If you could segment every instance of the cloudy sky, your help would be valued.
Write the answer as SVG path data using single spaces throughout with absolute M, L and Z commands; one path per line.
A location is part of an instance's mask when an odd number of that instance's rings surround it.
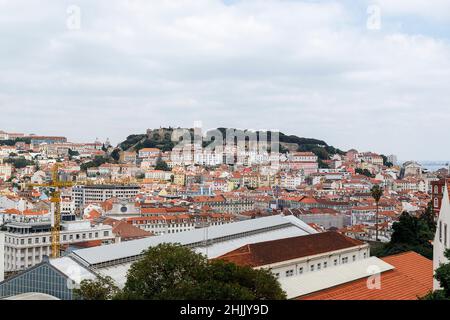
M 78 142 L 110 138 L 115 144 L 130 134 L 161 126 L 192 126 L 199 119 L 206 129 L 220 126 L 257 129 L 278 129 L 285 133 L 322 139 L 337 147 L 396 154 L 402 159 L 434 160 L 450 159 L 449 137 L 450 124 L 450 0 L 344 0 L 340 1 L 260 0 L 70 0 L 0 0 L 0 131 L 66 135 L 70 140 Z

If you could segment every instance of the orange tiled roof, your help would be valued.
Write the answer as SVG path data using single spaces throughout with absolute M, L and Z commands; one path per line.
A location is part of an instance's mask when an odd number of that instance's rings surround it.
M 298 298 L 300 300 L 415 300 L 427 294 L 433 287 L 433 270 L 432 261 L 414 252 L 408 252 L 382 258 L 382 260 L 396 268 L 381 274 L 381 289 L 377 290 L 372 290 L 367 288 L 367 278 L 360 279 L 355 281 L 334 287 L 314 293 Z

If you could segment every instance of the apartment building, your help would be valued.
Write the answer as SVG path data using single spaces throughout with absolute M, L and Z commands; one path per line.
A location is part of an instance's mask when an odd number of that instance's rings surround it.
M 96 203 L 103 202 L 107 200 L 112 198 L 125 199 L 133 198 L 138 194 L 140 190 L 140 186 L 136 185 L 79 185 L 72 188 L 72 198 L 75 204 L 75 208 L 79 208 L 87 204 L 92 203 Z
M 287 174 L 282 174 L 280 177 L 280 185 L 282 188 L 291 189 L 295 189 L 299 186 L 304 182 L 304 177 L 298 174 L 299 175 Z
M 209 226 L 217 226 L 229 223 L 234 221 L 233 216 L 226 214 L 210 214 L 200 215 L 181 214 L 177 215 L 161 215 L 157 216 L 135 217 L 127 218 L 126 221 L 134 226 L 146 231 L 151 232 L 156 235 L 170 234 L 188 231 Z
M 295 162 L 317 162 L 318 160 L 318 158 L 314 153 L 310 152 L 294 152 L 288 156 L 289 160 Z
M 204 205 L 208 206 L 214 210 L 219 212 L 223 212 L 233 214 L 239 214 L 243 212 L 253 210 L 254 208 L 254 201 L 252 200 L 240 197 L 232 198 L 226 198 L 221 195 L 215 196 L 197 196 L 187 199 L 197 205 L 204 206 Z
M 5 181 L 11 178 L 12 174 L 12 170 L 13 170 L 12 166 L 9 164 L 0 164 L 0 180 L 4 180 Z
M 158 157 L 161 155 L 161 150 L 157 148 L 146 148 L 139 150 L 138 157 L 141 158 Z
M 406 177 L 405 179 L 399 180 L 395 180 L 393 184 L 393 190 L 397 192 L 409 191 L 412 192 L 424 192 L 424 193 L 428 191 L 428 184 L 422 179 L 418 179 L 411 177 Z
M 67 143 L 67 139 L 66 137 L 48 136 L 31 136 L 29 137 L 31 140 L 31 145 L 36 146 L 37 146 L 44 143 L 47 144 Z
M 149 170 L 145 172 L 145 178 L 148 179 L 158 180 L 162 180 L 166 181 L 171 180 L 172 174 L 173 173 L 169 171 L 157 170 Z
M 42 262 L 43 258 L 51 255 L 51 223 L 49 219 L 40 219 L 42 220 L 31 222 L 24 222 L 20 221 L 7 223 L 4 228 L 6 228 L 4 245 L 5 263 L 5 272 L 10 272 L 24 270 Z M 115 237 L 112 231 L 112 227 L 108 225 L 101 225 L 91 226 L 90 221 L 65 221 L 60 225 L 62 226 L 61 235 L 61 245 L 69 245 L 89 241 L 100 240 L 105 244 L 112 243 Z

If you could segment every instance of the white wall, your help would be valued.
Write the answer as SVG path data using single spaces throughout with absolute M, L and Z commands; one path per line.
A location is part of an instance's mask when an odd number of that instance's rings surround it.
M 450 201 L 447 186 L 444 190 L 444 195 L 442 201 L 441 209 L 437 223 L 437 228 L 433 244 L 433 267 L 435 271 L 441 263 L 448 263 L 448 260 L 445 258 L 444 253 L 447 248 L 450 248 Z M 440 285 L 436 279 L 434 279 L 434 284 L 433 289 L 435 290 L 440 289 Z M 445 229 L 447 229 L 447 236 L 445 233 Z M 447 240 L 447 243 L 444 241 Z M 447 226 L 447 228 L 444 227 Z
M 4 243 L 5 237 L 4 233 L 0 231 L 0 282 L 4 280 Z

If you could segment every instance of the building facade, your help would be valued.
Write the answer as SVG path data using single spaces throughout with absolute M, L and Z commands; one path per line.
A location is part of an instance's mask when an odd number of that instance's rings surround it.
M 114 198 L 123 199 L 127 199 L 135 197 L 140 192 L 140 187 L 136 185 L 79 185 L 72 188 L 72 198 L 77 209 L 87 204 L 92 203 L 96 203 L 103 202 L 109 199 Z
M 42 221 L 40 222 L 10 222 L 5 225 L 6 231 L 4 234 L 4 262 L 5 272 L 11 272 L 23 270 L 34 266 L 43 261 L 44 257 L 51 255 L 51 225 L 50 221 Z M 100 240 L 106 244 L 113 242 L 114 238 L 111 226 L 103 225 L 91 226 L 90 221 L 71 221 L 62 223 L 61 238 L 61 246 L 95 240 Z

